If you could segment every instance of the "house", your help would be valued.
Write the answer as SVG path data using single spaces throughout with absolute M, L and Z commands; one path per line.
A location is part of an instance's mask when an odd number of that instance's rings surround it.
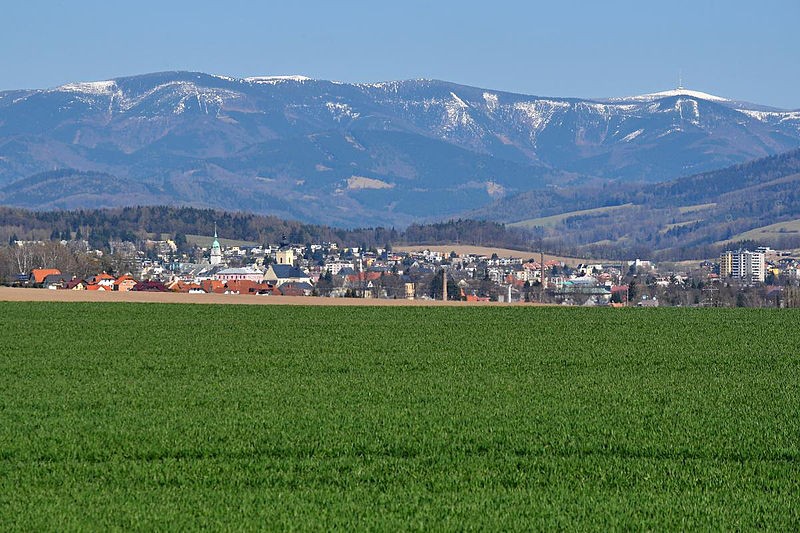
M 264 280 L 276 286 L 279 286 L 285 283 L 291 282 L 302 283 L 312 283 L 309 275 L 302 270 L 291 265 L 281 264 L 270 264 L 263 276 Z
M 204 280 L 200 282 L 201 288 L 207 293 L 214 293 L 221 294 L 225 292 L 225 286 L 224 282 L 217 280 Z
M 342 270 L 348 268 L 352 270 L 353 268 L 353 261 L 334 260 L 336 261 L 330 261 L 325 263 L 325 269 L 331 272 L 332 275 L 337 275 Z
M 623 303 L 627 304 L 628 300 L 629 292 L 629 285 L 612 285 L 610 289 L 611 291 L 612 297 L 616 296 L 619 303 Z
M 70 274 L 52 274 L 45 277 L 42 283 L 43 286 L 49 289 L 61 289 L 65 288 L 68 283 L 75 277 Z
M 115 280 L 113 286 L 113 291 L 125 292 L 129 291 L 137 284 L 136 280 L 132 276 L 128 275 L 122 275 Z
M 131 291 L 152 292 L 168 292 L 167 287 L 162 283 L 158 281 L 147 280 L 136 283 L 131 289 Z
M 33 269 L 30 274 L 30 280 L 35 284 L 39 285 L 43 284 L 46 277 L 52 275 L 60 275 L 61 271 L 58 269 L 53 268 L 49 269 Z
M 375 281 L 380 279 L 382 274 L 381 272 L 367 271 L 368 272 L 361 272 L 350 274 L 345 277 L 345 282 L 347 286 L 351 287 L 355 287 L 360 286 L 366 283 L 371 281 Z
M 75 278 L 68 282 L 65 287 L 68 290 L 86 290 L 87 286 L 86 282 L 83 280 Z
M 167 289 L 172 292 L 185 293 L 195 293 L 198 291 L 204 292 L 200 284 L 176 280 L 166 285 Z
M 303 283 L 289 282 L 281 285 L 279 288 L 281 295 L 286 296 L 311 296 L 313 291 L 313 286 L 308 283 Z
M 225 283 L 225 293 L 234 294 L 258 294 L 262 289 L 266 289 L 268 285 L 248 279 L 241 279 L 239 280 L 230 280 Z
M 116 278 L 104 272 L 86 280 L 89 285 L 96 284 L 104 287 L 113 290 L 114 284 Z

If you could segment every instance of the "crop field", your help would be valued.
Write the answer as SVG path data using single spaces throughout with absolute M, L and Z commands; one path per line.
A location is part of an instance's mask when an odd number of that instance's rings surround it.
M 800 519 L 800 314 L 791 310 L 709 309 L 580 309 L 517 307 L 333 307 L 86 303 L 0 302 L 0 530 L 136 529 L 463 530 L 757 529 L 799 530 Z

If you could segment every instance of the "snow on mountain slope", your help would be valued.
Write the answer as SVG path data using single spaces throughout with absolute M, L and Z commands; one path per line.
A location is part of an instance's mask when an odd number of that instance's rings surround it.
M 72 92 L 91 95 L 109 95 L 114 93 L 118 90 L 116 82 L 113 80 L 105 80 L 107 81 L 82 82 L 67 84 L 61 86 L 55 89 L 55 91 L 59 91 Z
M 302 82 L 314 81 L 313 79 L 305 76 L 297 75 L 289 75 L 285 76 L 261 76 L 244 78 L 240 80 L 248 83 L 273 85 L 284 82 L 297 82 L 304 83 Z
M 683 88 L 630 97 L 593 99 L 530 96 L 427 79 L 356 84 L 316 80 L 303 76 L 260 76 L 243 78 L 187 72 L 165 72 L 94 82 L 72 83 L 45 90 L 0 92 L 0 185 L 39 172 L 66 167 L 172 184 L 176 195 L 191 188 L 190 183 L 223 184 L 220 180 L 283 184 L 276 194 L 304 196 L 321 194 L 354 175 L 398 185 L 393 189 L 350 190 L 377 211 L 441 209 L 441 202 L 426 203 L 406 195 L 446 189 L 466 207 L 490 197 L 469 184 L 492 182 L 508 194 L 578 176 L 616 180 L 659 181 L 727 166 L 800 147 L 800 111 L 782 111 Z M 203 200 L 213 204 L 213 194 Z
M 608 101 L 615 102 L 647 102 L 664 98 L 683 96 L 709 101 L 718 102 L 730 102 L 731 100 L 704 92 L 687 89 L 681 87 L 676 89 L 647 94 L 634 96 L 609 98 Z

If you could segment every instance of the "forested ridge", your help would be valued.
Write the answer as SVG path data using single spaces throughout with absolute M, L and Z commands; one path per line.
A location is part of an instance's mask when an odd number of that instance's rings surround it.
M 220 237 L 266 244 L 281 242 L 284 238 L 292 243 L 335 242 L 340 245 L 370 247 L 403 244 L 437 244 L 454 243 L 497 246 L 521 249 L 528 249 L 531 243 L 527 231 L 509 228 L 498 222 L 459 219 L 433 224 L 413 224 L 404 229 L 378 227 L 374 228 L 346 229 L 300 223 L 275 217 L 188 207 L 140 206 L 112 209 L 58 211 L 32 211 L 18 208 L 0 207 L 0 239 L 4 242 L 19 239 L 87 239 L 94 247 L 103 248 L 109 240 L 135 241 L 150 238 L 173 238 L 178 235 L 213 235 L 215 226 Z
M 580 256 L 613 257 L 632 255 L 663 260 L 713 257 L 721 250 L 739 243 L 792 248 L 800 246 L 800 233 L 789 227 L 759 234 L 757 242 L 746 243 L 741 235 L 753 229 L 800 220 L 800 150 L 793 151 L 716 171 L 699 174 L 660 184 L 630 185 L 593 184 L 523 194 L 502 199 L 490 207 L 470 214 L 478 218 L 487 218 L 509 223 L 519 223 L 544 241 L 547 250 Z M 541 218 L 562 215 L 557 221 L 549 223 Z

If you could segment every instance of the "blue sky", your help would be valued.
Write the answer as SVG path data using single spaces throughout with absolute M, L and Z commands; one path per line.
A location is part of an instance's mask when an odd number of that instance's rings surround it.
M 536 1 L 323 1 L 140 1 L 136 2 L 33 0 L 3 6 L 0 40 L 0 89 L 51 87 L 74 81 L 88 81 L 166 70 L 192 70 L 236 76 L 295 74 L 353 82 L 416 78 L 434 78 L 490 88 L 539 95 L 591 97 L 630 95 L 674 88 L 680 71 L 687 87 L 737 99 L 787 108 L 800 108 L 800 30 L 800 0 L 724 1 Z

